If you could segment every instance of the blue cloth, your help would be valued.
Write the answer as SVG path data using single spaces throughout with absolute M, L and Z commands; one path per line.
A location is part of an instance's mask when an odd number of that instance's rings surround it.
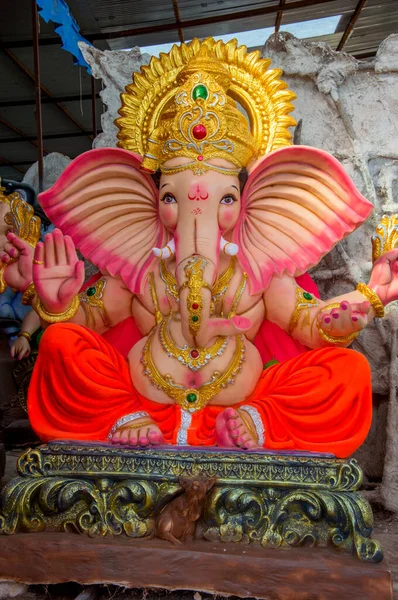
M 47 24 L 50 21 L 61 25 L 54 30 L 61 38 L 63 43 L 62 48 L 73 55 L 75 64 L 85 67 L 91 76 L 91 70 L 84 58 L 78 46 L 78 42 L 81 41 L 90 44 L 80 33 L 79 27 L 76 21 L 71 14 L 68 6 L 65 0 L 35 0 L 40 10 L 39 14 Z

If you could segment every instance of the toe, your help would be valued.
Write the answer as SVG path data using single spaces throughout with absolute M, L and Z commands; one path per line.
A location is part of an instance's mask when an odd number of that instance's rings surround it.
M 138 441 L 137 430 L 135 429 L 131 429 L 129 433 L 129 439 L 128 441 L 129 445 L 133 446 L 137 446 L 138 445 Z
M 154 445 L 159 445 L 163 441 L 163 437 L 161 433 L 158 429 L 153 429 L 149 431 L 148 436 L 149 442 Z
M 237 421 L 233 418 L 229 418 L 226 422 L 226 424 L 227 428 L 231 431 L 236 429 L 238 425 Z
M 118 431 L 113 435 L 111 440 L 113 444 L 119 444 L 120 442 L 120 431 Z
M 232 408 L 229 408 L 225 410 L 225 415 L 227 419 L 235 419 L 239 416 L 236 410 Z
M 140 446 L 146 446 L 150 444 L 148 437 L 149 430 L 147 427 L 139 430 L 138 437 L 138 442 Z

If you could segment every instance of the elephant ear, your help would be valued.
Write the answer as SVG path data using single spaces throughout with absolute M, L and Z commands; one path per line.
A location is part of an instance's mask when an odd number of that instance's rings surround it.
M 141 157 L 123 149 L 113 148 L 101 148 L 88 151 L 75 159 L 66 169 L 53 187 L 39 195 L 39 201 L 50 220 L 66 234 L 71 236 L 76 246 L 82 254 L 104 273 L 113 276 L 120 276 L 128 288 L 134 293 L 141 293 L 147 273 L 155 259 L 152 252 L 152 247 L 162 247 L 166 244 L 167 236 L 158 216 L 158 192 L 151 178 L 140 170 Z
M 362 224 L 372 211 L 373 205 L 358 192 L 354 184 L 338 161 L 326 152 L 314 148 L 302 146 L 291 146 L 271 153 L 254 168 L 247 181 L 242 196 L 242 208 L 233 239 L 238 246 L 240 263 L 249 276 L 251 293 L 259 293 L 265 290 L 274 274 L 287 274 L 293 277 L 299 276 L 318 263 L 337 243 Z

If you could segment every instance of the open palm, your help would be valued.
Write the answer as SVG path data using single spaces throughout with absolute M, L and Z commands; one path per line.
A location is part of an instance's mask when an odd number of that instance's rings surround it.
M 44 242 L 39 242 L 36 247 L 33 265 L 33 280 L 38 295 L 45 309 L 51 313 L 60 313 L 68 309 L 75 295 L 79 292 L 84 280 L 84 263 L 78 259 L 72 239 L 68 236 L 64 236 L 60 230 L 56 229 L 51 233 L 45 235 Z

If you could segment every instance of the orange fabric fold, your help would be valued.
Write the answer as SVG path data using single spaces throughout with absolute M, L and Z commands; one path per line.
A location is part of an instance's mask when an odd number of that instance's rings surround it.
M 138 411 L 146 411 L 162 431 L 166 443 L 175 444 L 181 423 L 181 410 L 176 404 L 159 404 L 143 397 L 134 389 L 127 362 L 119 352 L 101 336 L 81 326 L 72 324 L 51 325 L 42 337 L 38 359 L 34 369 L 28 395 L 28 411 L 32 426 L 43 442 L 57 439 L 106 441 L 111 429 L 120 418 Z M 265 429 L 265 448 L 276 450 L 291 449 L 333 453 L 340 457 L 346 457 L 355 451 L 365 439 L 371 424 L 372 406 L 370 367 L 365 358 L 355 351 L 337 348 L 327 348 L 307 352 L 264 371 L 254 393 L 233 408 L 248 405 L 257 410 Z M 217 416 L 227 407 L 211 405 L 193 414 L 188 434 L 188 444 L 196 446 L 215 446 L 215 423 Z

